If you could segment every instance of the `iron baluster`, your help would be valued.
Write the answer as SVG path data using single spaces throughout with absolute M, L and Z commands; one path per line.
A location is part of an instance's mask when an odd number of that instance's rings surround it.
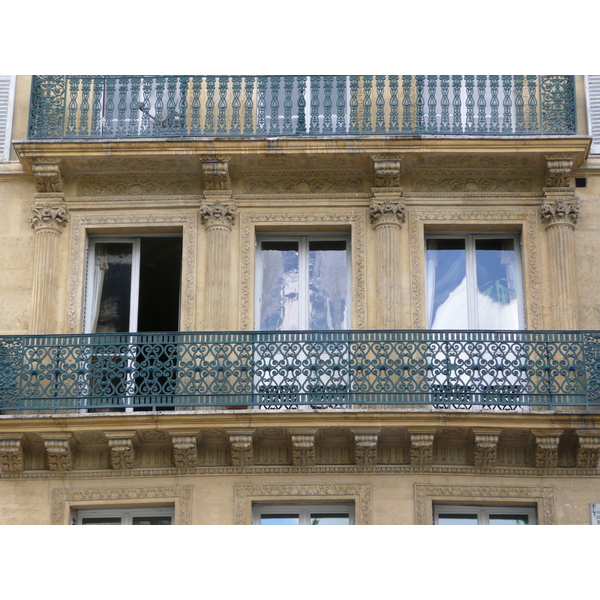
M 79 87 L 80 77 L 70 77 L 69 82 L 70 100 L 68 108 L 68 112 L 67 127 L 65 133 L 66 137 L 75 136 L 76 134 L 76 124 L 77 104 L 77 100 L 79 92 Z
M 150 101 L 152 91 L 153 81 L 151 77 L 144 77 L 142 83 L 142 101 L 138 107 L 141 113 L 140 134 L 142 136 L 151 134 L 150 123 L 150 110 L 151 106 Z
M 292 113 L 293 102 L 292 97 L 294 80 L 294 76 L 284 76 L 284 117 L 282 134 L 293 134 Z
M 498 96 L 499 76 L 495 75 L 490 75 L 489 77 L 491 97 L 490 100 L 490 106 L 491 110 L 490 117 L 489 134 L 496 134 L 500 132 L 499 119 L 499 101 Z
M 106 96 L 105 102 L 104 121 L 103 132 L 102 130 L 103 137 L 111 137 L 113 134 L 113 121 L 114 101 L 114 97 L 116 86 L 116 81 L 114 77 L 106 77 L 106 86 L 105 90 Z
M 371 112 L 372 112 L 371 92 L 372 86 L 372 76 L 362 76 L 363 80 L 363 89 L 364 93 L 363 106 L 363 116 L 361 130 L 361 134 L 369 134 L 373 133 Z
M 258 93 L 257 104 L 257 121 L 256 134 L 268 134 L 266 118 L 266 99 L 268 79 L 269 78 L 261 76 L 257 78 L 257 89 Z
M 424 110 L 424 99 L 425 77 L 426 76 L 420 75 L 415 76 L 416 82 L 416 99 L 415 103 L 416 109 L 416 122 L 415 133 L 426 133 L 426 124 Z
M 188 101 L 188 96 L 189 78 L 184 76 L 185 77 L 179 77 L 179 91 L 180 95 L 179 102 L 179 123 L 176 122 L 177 128 L 177 133 L 184 136 L 187 132 Z
M 307 76 L 297 76 L 297 90 L 298 94 L 297 109 L 297 124 L 295 134 L 303 134 L 307 133 L 306 124 L 306 101 L 305 97 Z
M 140 102 L 139 101 L 139 97 L 141 81 L 141 77 L 131 77 L 131 88 L 129 112 L 129 118 L 128 135 L 132 137 L 138 135 L 139 131 L 140 118 L 142 113 L 139 109 Z
M 232 114 L 231 118 L 230 135 L 239 134 L 241 130 L 240 117 L 240 113 L 241 103 L 240 98 L 242 82 L 242 76 L 234 76 L 230 79 L 232 80 L 232 86 L 233 96 L 231 105 L 232 107 Z
M 206 109 L 205 122 L 204 135 L 211 135 L 215 133 L 214 120 L 214 98 L 215 84 L 216 76 L 207 76 L 206 81 Z
M 512 76 L 502 75 L 503 101 L 503 115 L 502 134 L 509 134 L 513 132 L 512 119 L 512 108 L 513 104 L 511 99 L 512 93 Z
M 538 133 L 540 130 L 537 113 L 537 77 L 533 75 L 526 76 L 528 93 L 528 106 L 529 114 L 528 133 Z
M 453 113 L 452 134 L 462 134 L 463 132 L 461 95 L 462 91 L 462 75 L 453 75 L 452 79 L 453 101 L 452 99 Z
M 375 133 L 386 133 L 385 118 L 385 98 L 384 100 L 385 83 L 386 77 L 378 75 L 376 78 L 376 118 Z
M 89 113 L 89 101 L 91 81 L 89 77 L 82 77 L 80 119 L 79 123 L 78 136 L 83 137 L 88 137 Z
M 516 124 L 515 133 L 520 134 L 526 133 L 524 109 L 523 88 L 524 77 L 521 75 L 514 75 L 515 93 Z
M 478 110 L 477 129 L 477 133 L 481 134 L 485 134 L 488 132 L 487 117 L 487 105 L 486 101 L 487 81 L 487 76 L 483 75 L 476 76 L 478 96 L 477 102 Z
M 271 118 L 268 130 L 268 134 L 275 135 L 281 133 L 281 128 L 279 112 L 279 98 L 281 78 L 277 76 L 272 76 L 270 79 L 271 83 L 270 87 L 271 91 L 271 103 L 270 101 Z
M 323 76 L 323 85 L 324 95 L 323 106 L 324 108 L 322 134 L 326 133 L 329 134 L 333 133 L 332 114 L 332 98 L 333 80 L 333 76 Z
M 166 80 L 166 77 L 157 77 L 155 80 L 155 114 L 152 120 L 152 131 L 153 135 L 159 135 L 162 133 L 163 123 L 163 118 L 162 114 L 163 110 L 163 98 Z
M 92 77 L 93 87 L 92 119 L 91 128 L 91 132 L 92 137 L 100 136 L 102 132 L 102 105 L 105 95 L 105 80 L 101 77 Z
M 441 99 L 440 103 L 441 107 L 441 112 L 439 132 L 443 134 L 448 134 L 451 130 L 450 124 L 449 107 L 450 103 L 449 98 L 449 93 L 450 77 L 447 75 L 442 75 L 438 78 L 440 79 Z
M 358 109 L 358 90 L 361 77 L 359 76 L 350 76 L 350 98 L 349 105 L 350 111 L 348 133 L 353 134 L 357 134 L 361 131 L 359 130 Z
M 244 134 L 249 135 L 254 134 L 254 123 L 253 114 L 254 110 L 253 103 L 253 96 L 256 88 L 255 85 L 255 76 L 245 76 L 243 79 L 245 93 L 244 112 Z M 263 105 L 263 111 L 264 109 L 264 103 Z
M 388 133 L 392 134 L 395 133 L 399 133 L 399 125 L 398 108 L 399 104 L 398 97 L 398 81 L 399 79 L 397 75 L 390 75 L 388 78 L 388 82 L 390 94 L 389 105 L 389 122 Z
M 166 81 L 167 91 L 166 117 L 163 122 L 162 126 L 166 129 L 166 133 L 171 134 L 176 132 L 178 116 L 176 113 L 176 99 L 175 99 L 178 86 L 178 77 L 174 76 L 169 76 Z
M 227 95 L 229 83 L 229 78 L 225 76 L 218 76 L 218 89 L 219 93 L 217 127 L 217 134 L 227 134 L 227 121 L 226 117 L 227 111 Z
M 337 100 L 337 110 L 335 132 L 338 133 L 347 133 L 346 112 L 346 95 L 348 80 L 346 76 L 337 76 L 336 80 Z
M 413 131 L 413 121 L 411 97 L 412 81 L 412 76 L 407 76 L 402 76 L 403 96 L 402 105 L 403 109 L 402 130 L 403 133 L 408 133 Z
M 200 115 L 201 107 L 201 102 L 200 97 L 203 78 L 201 77 L 195 76 L 191 78 L 192 88 L 191 114 L 190 125 L 190 134 L 198 136 L 202 134 L 201 127 L 201 119 Z
M 433 134 L 438 133 L 437 116 L 437 101 L 436 97 L 437 89 L 437 75 L 427 75 L 428 99 L 428 117 L 427 132 Z
M 127 98 L 129 83 L 129 78 L 121 77 L 117 79 L 118 93 L 117 118 L 116 137 L 124 137 L 127 131 L 125 123 L 125 116 L 127 108 Z
M 311 98 L 310 103 L 310 121 L 309 132 L 312 134 L 319 134 L 319 119 L 320 97 L 320 90 L 321 76 L 310 76 L 309 80 L 310 82 L 310 94 Z
M 466 75 L 464 77 L 465 82 L 466 96 L 465 104 L 466 108 L 466 114 L 464 126 L 464 134 L 470 134 L 475 133 L 475 126 L 474 107 L 475 103 L 474 96 L 474 76 Z

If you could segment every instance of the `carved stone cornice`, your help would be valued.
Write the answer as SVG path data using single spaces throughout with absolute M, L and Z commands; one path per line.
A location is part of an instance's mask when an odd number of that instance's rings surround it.
M 577 459 L 576 464 L 577 468 L 589 468 L 596 469 L 599 467 L 600 453 L 600 431 L 596 430 L 575 430 L 578 436 Z
M 379 429 L 373 430 L 353 430 L 355 441 L 355 464 L 362 466 L 375 466 L 377 463 L 377 446 L 379 431 Z
M 290 431 L 292 442 L 292 461 L 294 466 L 296 467 L 315 466 L 315 441 L 316 429 L 290 429 Z
M 562 198 L 558 198 L 542 203 L 540 210 L 542 219 L 545 221 L 546 227 L 563 225 L 573 228 L 577 222 L 579 215 L 579 203 L 577 199 L 566 200 Z
M 232 466 L 237 467 L 246 467 L 254 465 L 253 438 L 253 430 L 243 429 L 245 430 L 229 430 L 228 432 L 231 444 L 231 454 Z
M 374 188 L 400 188 L 400 173 L 402 157 L 394 154 L 383 154 L 381 155 L 373 155 L 372 157 L 375 174 Z
M 26 442 L 26 438 L 23 434 L 19 436 L 0 437 L 0 472 L 9 473 L 21 473 L 24 469 L 24 451 Z
M 193 468 L 197 467 L 198 449 L 196 434 L 180 435 L 172 435 L 173 455 L 173 463 L 176 468 Z
M 556 468 L 558 464 L 558 444 L 563 430 L 532 430 L 532 433 L 535 438 L 535 468 Z
M 51 471 L 71 471 L 73 466 L 73 440 L 72 436 L 64 436 L 59 437 L 44 438 L 44 445 L 46 450 L 48 462 L 48 466 Z
M 39 159 L 33 163 L 32 167 L 37 194 L 50 194 L 54 196 L 63 196 L 64 192 L 63 184 L 60 170 L 60 166 L 58 162 L 46 162 Z
M 374 201 L 371 202 L 370 207 L 370 220 L 373 225 L 374 229 L 384 225 L 394 225 L 400 227 L 406 220 L 405 207 L 404 203 L 394 203 L 388 199 L 381 203 Z
M 56 233 L 61 233 L 63 228 L 69 223 L 69 211 L 65 205 L 54 206 L 49 203 L 41 205 L 34 205 L 31 210 L 32 214 L 29 220 L 31 228 L 37 232 L 49 231 Z
M 570 183 L 574 161 L 574 156 L 570 154 L 550 154 L 545 155 L 546 163 L 545 188 L 558 188 L 562 190 L 571 190 Z
M 201 161 L 204 176 L 205 188 L 205 196 L 215 191 L 231 191 L 231 183 L 229 171 L 229 158 L 215 158 L 213 159 L 206 159 Z
M 474 467 L 491 467 L 495 466 L 497 457 L 497 449 L 500 430 L 474 430 Z
M 429 432 L 415 431 L 410 433 L 410 462 L 411 466 L 419 466 L 432 465 L 433 461 L 433 454 L 434 432 Z
M 108 440 L 110 455 L 110 461 L 112 469 L 119 470 L 132 469 L 134 466 L 134 444 L 137 440 L 137 434 L 134 432 L 104 432 Z
M 223 228 L 229 231 L 235 223 L 236 204 L 231 203 L 225 206 L 222 205 L 219 199 L 217 199 L 212 206 L 206 205 L 202 205 L 200 208 L 200 215 L 202 224 L 206 226 L 207 231 L 212 228 Z

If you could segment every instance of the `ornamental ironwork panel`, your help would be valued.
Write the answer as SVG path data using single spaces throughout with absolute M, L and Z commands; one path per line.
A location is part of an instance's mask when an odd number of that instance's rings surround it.
M 584 410 L 600 408 L 600 332 L 483 331 L 408 331 L 246 332 L 216 333 L 112 334 L 65 336 L 22 336 L 0 337 L 0 411 L 33 412 L 63 409 L 99 410 L 108 409 L 162 410 L 175 407 L 245 406 L 278 410 L 288 408 L 348 408 L 365 405 L 424 406 L 432 409 L 523 410 L 533 406 L 550 409 L 572 407 Z
M 379 75 L 328 76 L 318 75 L 257 76 L 125 76 L 90 75 L 86 76 L 33 76 L 29 126 L 29 139 L 142 138 L 224 136 L 423 135 L 563 135 L 576 133 L 575 76 L 497 75 L 417 75 L 413 76 Z

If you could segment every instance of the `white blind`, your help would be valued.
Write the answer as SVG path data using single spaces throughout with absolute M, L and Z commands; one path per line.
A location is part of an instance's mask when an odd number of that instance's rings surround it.
M 0 75 L 0 162 L 4 161 L 8 161 L 10 150 L 11 134 L 13 110 L 15 80 L 15 76 L 5 75 Z
M 591 151 L 594 154 L 600 154 L 600 75 L 589 75 L 587 78 L 588 103 L 589 117 L 593 139 Z

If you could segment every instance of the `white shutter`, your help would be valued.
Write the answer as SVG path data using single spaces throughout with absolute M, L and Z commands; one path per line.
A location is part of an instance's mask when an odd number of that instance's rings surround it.
M 0 162 L 4 161 L 8 161 L 10 152 L 11 133 L 13 112 L 15 81 L 16 77 L 8 75 L 0 75 Z
M 594 154 L 600 154 L 600 75 L 588 75 L 587 80 L 588 111 L 590 127 L 593 138 L 591 153 Z

